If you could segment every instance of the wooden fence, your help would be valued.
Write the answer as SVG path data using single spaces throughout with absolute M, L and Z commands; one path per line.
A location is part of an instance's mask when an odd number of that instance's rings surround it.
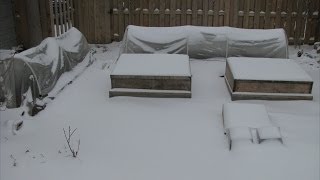
M 209 26 L 229 26 L 243 28 L 267 29 L 274 28 L 285 28 L 290 44 L 310 44 L 320 40 L 320 17 L 319 13 L 320 5 L 320 0 L 13 0 L 15 15 L 17 38 L 18 42 L 23 44 L 27 47 L 36 45 L 44 38 L 50 36 L 56 36 L 63 33 L 73 26 L 77 27 L 86 37 L 89 43 L 109 43 L 114 40 L 121 40 L 127 26 L 131 24 L 145 26 L 175 26 L 186 25 Z
M 41 42 L 45 38 L 52 35 L 52 30 L 53 24 L 51 20 L 50 7 L 49 1 L 39 0 L 12 0 L 13 10 L 14 11 L 15 27 L 17 42 L 18 44 L 22 44 L 26 49 L 30 47 L 35 46 Z
M 72 27 L 73 27 L 74 23 L 74 11 L 73 0 L 13 0 L 12 2 L 13 4 L 17 42 L 27 48 L 38 45 L 44 38 L 52 36 L 57 36 L 62 34 Z
M 58 36 L 62 34 L 72 27 L 74 26 L 74 11 L 73 0 L 52 0 L 51 3 L 52 3 L 51 6 L 52 15 L 51 16 L 53 20 L 52 20 L 54 25 L 53 30 L 54 34 L 52 35 Z
M 111 0 L 107 1 L 103 0 L 96 0 L 92 1 L 82 0 L 75 0 L 76 4 L 76 12 L 78 20 L 76 25 L 85 35 L 90 43 L 106 43 L 112 40 L 121 40 L 127 25 L 131 24 L 135 25 L 150 26 L 175 26 L 186 25 L 209 26 L 229 26 L 243 28 L 267 29 L 274 28 L 285 28 L 290 43 L 302 43 L 311 44 L 319 39 L 319 18 L 320 0 Z

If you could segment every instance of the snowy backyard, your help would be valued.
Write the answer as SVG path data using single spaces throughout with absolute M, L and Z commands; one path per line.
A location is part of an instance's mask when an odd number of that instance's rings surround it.
M 224 78 L 226 60 L 222 58 L 203 60 L 191 59 L 192 87 L 192 98 L 155 98 L 117 97 L 109 98 L 110 82 L 110 75 L 120 51 L 120 43 L 115 43 L 105 45 L 91 45 L 96 52 L 93 56 L 94 63 L 86 69 L 89 60 L 89 56 L 73 70 L 62 75 L 52 93 L 58 92 L 60 88 L 80 73 L 78 78 L 56 95 L 56 98 L 48 103 L 46 108 L 34 117 L 28 116 L 21 117 L 22 109 L 6 109 L 0 112 L 1 133 L 0 140 L 0 180 L 17 180 L 21 179 L 40 180 L 74 179 L 79 180 L 96 179 L 119 180 L 232 180 L 319 180 L 320 107 L 319 103 L 320 95 L 320 57 L 311 46 L 302 46 L 304 53 L 301 57 L 297 57 L 297 50 L 293 46 L 289 46 L 289 57 L 299 64 L 310 76 L 314 82 L 313 87 L 313 101 L 277 101 L 257 100 L 235 101 L 237 103 L 249 103 L 264 104 L 273 123 L 281 128 L 283 139 L 283 145 L 278 141 L 265 141 L 260 144 L 254 144 L 249 141 L 235 141 L 230 152 L 222 123 L 222 106 L 231 100 Z M 80 149 L 77 158 L 73 158 L 67 146 L 63 131 L 69 126 L 73 129 L 77 128 L 72 138 L 73 146 L 77 147 L 77 140 L 81 140 Z M 15 120 L 24 119 L 23 127 L 13 135 L 11 125 Z

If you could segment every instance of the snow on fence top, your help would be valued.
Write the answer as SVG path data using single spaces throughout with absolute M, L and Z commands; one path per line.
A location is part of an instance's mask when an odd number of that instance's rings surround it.
M 287 58 L 288 54 L 287 50 L 288 46 L 286 35 L 284 29 L 271 29 L 267 30 L 247 29 L 243 29 L 228 27 L 208 27 L 190 26 L 168 27 L 141 27 L 131 25 L 127 27 L 123 40 L 122 53 L 158 53 L 181 54 L 188 54 L 190 58 L 203 59 L 218 57 L 229 57 L 234 56 L 255 57 L 278 58 Z

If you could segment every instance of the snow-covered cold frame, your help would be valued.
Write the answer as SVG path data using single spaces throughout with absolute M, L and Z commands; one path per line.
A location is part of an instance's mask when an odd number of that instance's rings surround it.
M 150 54 L 122 54 L 117 61 L 117 64 L 112 71 L 111 75 L 127 75 L 150 76 L 191 76 L 189 58 L 187 55 L 175 54 L 156 54 L 158 55 Z
M 260 144 L 253 144 L 248 141 L 235 142 L 231 151 L 228 150 L 227 140 L 223 132 L 222 115 L 222 104 L 231 101 L 223 76 L 225 71 L 225 59 L 199 60 L 191 60 L 192 81 L 193 95 L 191 99 L 183 99 L 119 97 L 108 98 L 108 92 L 110 88 L 110 80 L 109 76 L 119 52 L 119 43 L 113 43 L 94 48 L 98 51 L 94 56 L 97 60 L 70 85 L 65 88 L 54 100 L 47 105 L 46 109 L 34 117 L 24 117 L 24 126 L 16 136 L 12 134 L 10 124 L 20 118 L 21 109 L 1 111 L 0 168 L 0 179 L 9 180 L 25 179 L 40 180 L 74 179 L 79 180 L 96 179 L 119 180 L 193 180 L 197 179 L 206 180 L 219 179 L 234 180 L 271 180 L 299 180 L 303 179 L 312 180 L 319 180 L 319 143 L 320 139 L 319 130 L 319 57 L 310 46 L 304 46 L 304 55 L 300 58 L 296 58 L 296 50 L 290 47 L 290 57 L 303 67 L 314 81 L 313 91 L 314 101 L 239 101 L 235 103 L 253 103 L 264 104 L 273 123 L 281 128 L 284 145 L 277 141 L 266 141 Z M 72 158 L 66 146 L 62 128 L 70 126 L 77 129 L 74 140 L 81 139 L 80 151 L 76 159 Z M 83 69 L 89 59 L 87 59 L 72 71 L 64 74 L 57 83 L 57 89 L 70 80 Z M 12 166 L 15 160 L 17 166 Z

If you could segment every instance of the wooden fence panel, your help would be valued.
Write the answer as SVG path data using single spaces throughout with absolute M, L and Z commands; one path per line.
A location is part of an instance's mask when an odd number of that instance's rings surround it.
M 287 33 L 288 39 L 290 43 L 313 43 L 318 38 L 319 18 L 319 0 L 109 0 L 111 1 L 99 0 L 86 1 L 84 0 L 69 0 L 66 2 L 73 1 L 77 8 L 75 13 L 67 14 L 67 19 L 75 19 L 78 23 L 76 26 L 84 33 L 90 43 L 107 43 L 113 40 L 121 40 L 127 25 L 132 24 L 146 26 L 173 26 L 186 25 L 209 26 L 229 26 L 243 28 L 268 29 L 277 28 L 284 28 Z M 54 18 L 56 23 L 62 21 L 58 11 L 58 17 Z M 72 14 L 78 17 L 72 18 Z M 112 14 L 108 13 L 112 10 Z M 66 22 L 63 18 L 62 22 Z
M 306 5 L 307 5 L 306 18 L 306 28 L 304 42 L 306 44 L 313 44 L 316 40 L 316 28 L 318 21 L 320 22 L 318 19 L 319 19 L 319 14 L 320 4 L 319 0 L 309 0 Z

